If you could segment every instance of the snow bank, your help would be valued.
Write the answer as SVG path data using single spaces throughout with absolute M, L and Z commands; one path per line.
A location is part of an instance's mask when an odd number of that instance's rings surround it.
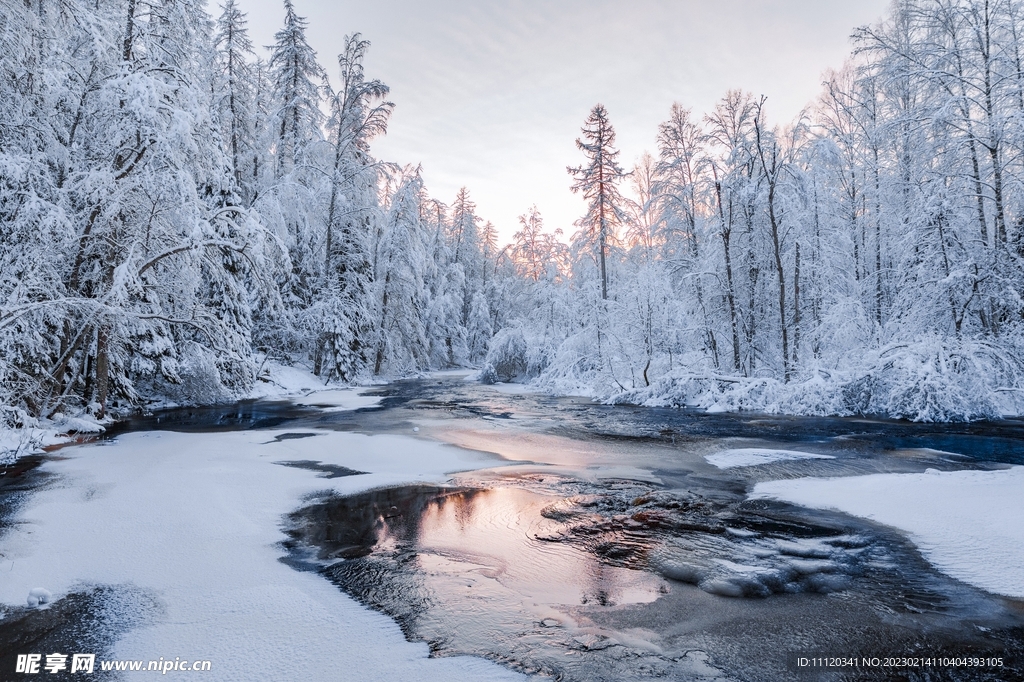
M 943 338 L 926 338 L 911 342 L 895 343 L 876 350 L 844 356 L 835 367 L 813 369 L 787 383 L 771 377 L 742 377 L 679 368 L 653 380 L 650 386 L 628 389 L 604 389 L 594 382 L 594 395 L 608 402 L 658 407 L 694 407 L 717 411 L 753 411 L 766 413 L 827 416 L 880 416 L 924 422 L 966 421 L 980 419 L 995 419 L 1024 413 L 1024 373 L 1013 358 L 988 343 L 976 341 L 954 341 Z
M 531 336 L 518 327 L 498 332 L 484 368 L 472 377 L 484 383 L 522 381 L 533 390 L 554 394 L 587 396 L 611 404 L 627 404 L 651 407 L 690 407 L 715 412 L 753 412 L 815 416 L 872 416 L 926 422 L 941 422 L 995 419 L 1024 414 L 1024 369 L 1011 353 L 983 341 L 928 337 L 906 342 L 894 342 L 877 349 L 845 354 L 830 365 L 807 368 L 787 383 L 771 376 L 746 377 L 720 373 L 710 369 L 701 355 L 679 359 L 674 370 L 650 371 L 650 385 L 643 385 L 644 377 L 619 357 L 602 363 L 594 351 L 592 339 L 583 332 L 570 336 L 554 349 L 549 340 Z
M 359 395 L 360 388 L 350 387 L 325 386 L 323 380 L 304 368 L 282 364 L 274 361 L 267 361 L 260 372 L 256 387 L 245 397 L 267 399 L 290 399 L 300 405 L 323 407 L 329 410 L 349 410 L 377 406 L 380 402 L 381 398 Z
M 20 428 L 20 429 L 0 428 L 0 466 L 12 463 L 19 457 L 38 450 L 41 446 L 41 432 L 35 429 Z
M 705 456 L 706 461 L 721 469 L 762 465 L 778 461 L 809 459 L 834 459 L 834 457 L 827 455 L 795 451 L 771 449 L 745 448 L 727 450 Z
M 260 369 L 256 383 L 246 397 L 251 398 L 278 398 L 304 394 L 325 389 L 324 381 L 305 368 L 284 364 L 271 360 L 267 360 Z
M 353 387 L 326 387 L 321 379 L 305 368 L 286 365 L 268 360 L 260 373 L 257 384 L 247 397 L 266 399 L 289 399 L 300 405 L 323 407 L 326 411 L 350 410 L 376 406 L 380 403 L 381 398 L 360 395 L 359 390 L 365 390 Z
M 751 497 L 776 499 L 813 508 L 834 509 L 892 526 L 906 532 L 925 557 L 941 571 L 957 579 L 993 593 L 1024 599 L 1024 466 L 1004 470 L 940 472 L 933 469 L 921 474 L 887 474 L 834 478 L 808 478 L 757 483 Z
M 350 410 L 378 406 L 382 398 L 360 395 L 361 387 L 325 387 L 321 379 L 304 368 L 268 361 L 263 366 L 255 386 L 244 398 L 251 399 L 289 399 L 300 405 L 323 407 L 326 411 Z M 38 452 L 45 446 L 69 442 L 76 434 L 101 434 L 112 419 L 100 421 L 84 411 L 77 415 L 55 414 L 51 419 L 35 418 L 20 410 L 0 405 L 0 465 L 11 463 L 19 457 Z M 176 401 L 164 400 L 149 403 L 151 408 L 176 406 Z
M 105 431 L 105 425 L 88 414 L 73 417 L 59 413 L 54 415 L 52 419 L 40 419 L 31 417 L 21 410 L 8 410 L 0 409 L 0 466 L 12 463 L 21 456 L 36 453 L 46 446 L 69 442 L 78 434 L 96 434 Z
M 343 492 L 411 481 L 444 482 L 447 472 L 494 465 L 495 461 L 478 453 L 402 437 L 320 432 L 317 438 L 274 441 L 275 430 L 204 434 L 153 432 L 127 434 L 113 443 L 63 449 L 61 460 L 44 463 L 45 469 L 62 477 L 61 484 L 33 494 L 0 544 L 0 602 L 22 607 L 30 590 L 43 586 L 58 598 L 72 590 L 89 585 L 127 585 L 154 593 L 164 606 L 151 625 L 129 631 L 116 643 L 112 657 L 145 660 L 168 656 L 211 661 L 216 680 L 497 680 L 522 678 L 486 661 L 464 657 L 429 659 L 427 645 L 406 642 L 396 623 L 364 608 L 316 573 L 296 571 L 281 562 L 282 516 L 298 507 L 305 495 L 330 488 Z M 291 460 L 313 460 L 374 473 L 333 479 L 320 478 L 315 471 L 274 464 Z

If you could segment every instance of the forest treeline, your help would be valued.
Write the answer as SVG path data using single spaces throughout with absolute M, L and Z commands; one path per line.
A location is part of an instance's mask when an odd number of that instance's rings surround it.
M 588 207 L 567 238 L 545 227 L 537 208 L 526 209 L 512 243 L 502 246 L 463 188 L 449 205 L 429 195 L 418 169 L 373 158 L 370 142 L 386 132 L 392 108 L 387 85 L 363 73 L 368 41 L 353 33 L 328 73 L 306 41 L 304 19 L 284 0 L 285 19 L 266 60 L 257 57 L 235 0 L 216 8 L 215 18 L 194 0 L 13 0 L 0 7 L 0 401 L 4 422 L 16 426 L 61 412 L 130 410 L 156 399 L 192 402 L 222 401 L 249 392 L 268 357 L 305 364 L 326 381 L 348 381 L 449 367 L 479 367 L 482 381 L 529 380 L 555 391 L 583 391 L 618 402 L 817 414 L 878 414 L 916 419 L 961 419 L 1021 413 L 1024 315 L 1024 5 L 1018 0 L 898 0 L 881 23 L 854 32 L 852 56 L 841 70 L 825 74 L 822 93 L 791 126 L 769 125 L 764 98 L 732 90 L 705 116 L 674 104 L 656 133 L 656 148 L 627 170 L 620 164 L 610 113 L 597 104 L 580 131 L 580 165 L 566 170 Z

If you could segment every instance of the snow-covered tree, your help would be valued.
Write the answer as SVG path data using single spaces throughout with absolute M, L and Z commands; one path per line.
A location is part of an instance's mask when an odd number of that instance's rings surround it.
M 602 300 L 608 298 L 608 277 L 607 270 L 608 250 L 617 240 L 616 230 L 626 219 L 623 199 L 618 189 L 618 183 L 627 175 L 616 161 L 619 153 L 615 146 L 615 134 L 604 105 L 598 104 L 593 108 L 582 129 L 583 139 L 576 139 L 576 145 L 584 154 L 587 160 L 585 165 L 566 168 L 574 178 L 572 192 L 582 194 L 587 204 L 587 214 L 576 223 L 580 230 L 574 236 L 575 242 L 593 250 L 595 258 L 599 263 Z
M 315 52 L 308 44 L 305 33 L 307 22 L 305 18 L 298 16 L 291 0 L 284 0 L 285 14 L 285 25 L 276 33 L 269 63 L 269 76 L 273 85 L 274 117 L 276 124 L 275 152 L 278 177 L 282 176 L 293 170 L 302 155 L 308 152 L 311 144 L 320 139 L 323 116 L 321 109 L 321 84 L 324 79 L 324 72 L 317 60 Z
M 331 145 L 328 195 L 324 235 L 324 261 L 321 282 L 311 312 L 322 326 L 314 355 L 314 372 L 333 378 L 350 381 L 366 363 L 372 325 L 369 300 L 371 285 L 370 237 L 381 218 L 377 198 L 377 165 L 370 155 L 369 144 L 373 137 L 385 134 L 393 103 L 384 100 L 390 89 L 378 80 L 366 80 L 362 63 L 370 43 L 355 34 L 346 38 L 345 50 L 339 57 L 341 88 L 330 95 L 331 116 L 328 122 L 328 140 Z
M 256 112 L 254 99 L 259 86 L 253 63 L 254 55 L 252 43 L 248 35 L 246 15 L 239 8 L 235 0 L 227 0 L 217 20 L 215 40 L 219 58 L 219 77 L 215 84 L 215 94 L 221 128 L 221 134 L 230 157 L 232 174 L 245 202 L 249 204 L 256 190 L 254 184 L 259 151 L 255 127 Z
M 396 187 L 391 195 L 381 238 L 377 246 L 375 277 L 377 285 L 377 337 L 373 368 L 374 374 L 380 374 L 386 369 L 400 373 L 426 366 L 428 350 L 423 317 L 424 274 L 426 255 L 423 230 L 420 220 L 423 189 L 419 167 L 406 167 L 394 180 Z

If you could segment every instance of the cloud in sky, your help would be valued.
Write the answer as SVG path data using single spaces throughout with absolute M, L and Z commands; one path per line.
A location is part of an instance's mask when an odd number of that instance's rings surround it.
M 879 20 L 889 0 L 543 0 L 374 0 L 294 0 L 299 14 L 309 18 L 308 39 L 333 78 L 345 34 L 360 32 L 372 43 L 365 72 L 390 84 L 396 108 L 388 136 L 374 143 L 376 156 L 403 163 L 423 163 L 425 183 L 433 196 L 450 203 L 459 187 L 467 185 L 482 217 L 492 220 L 507 240 L 517 227 L 516 217 L 536 202 L 549 228 L 561 227 L 568 235 L 583 209 L 581 200 L 568 191 L 571 181 L 564 167 L 583 161 L 573 142 L 591 107 L 600 101 L 606 106 L 618 136 L 622 164 L 628 168 L 645 149 L 654 152 L 656 128 L 677 101 L 702 116 L 728 89 L 739 88 L 767 96 L 770 119 L 788 123 L 819 93 L 822 71 L 841 66 L 850 50 L 848 37 L 854 27 Z M 249 16 L 251 35 L 257 45 L 270 45 L 284 17 L 281 0 L 238 0 Z

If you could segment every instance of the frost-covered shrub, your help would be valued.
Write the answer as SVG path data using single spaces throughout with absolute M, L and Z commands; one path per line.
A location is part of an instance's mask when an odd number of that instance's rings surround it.
M 529 365 L 528 357 L 529 349 L 522 330 L 519 326 L 500 330 L 491 340 L 490 347 L 486 359 L 486 365 L 491 367 L 495 375 L 499 380 L 507 382 L 526 375 Z
M 582 391 L 593 392 L 600 379 L 601 363 L 600 357 L 594 351 L 595 340 L 591 329 L 567 337 L 550 356 L 550 362 L 540 375 L 540 382 L 555 392 L 576 393 Z
M 28 414 L 25 410 L 18 408 L 4 405 L 0 405 L 0 430 L 5 429 L 21 429 L 30 428 L 38 426 L 38 419 Z
M 0 405 L 0 466 L 14 461 L 20 456 L 37 450 L 42 444 L 42 432 L 36 430 L 40 422 L 22 409 Z
M 492 385 L 499 382 L 500 380 L 494 367 L 489 364 L 485 364 L 478 374 L 478 380 L 485 385 Z
M 983 342 L 951 342 L 941 339 L 930 339 L 910 344 L 895 345 L 879 353 L 871 367 L 840 387 L 843 403 L 849 413 L 881 415 L 918 421 L 958 421 L 985 418 L 995 418 L 1019 411 L 1017 385 L 1021 372 L 1017 362 L 1002 350 Z

